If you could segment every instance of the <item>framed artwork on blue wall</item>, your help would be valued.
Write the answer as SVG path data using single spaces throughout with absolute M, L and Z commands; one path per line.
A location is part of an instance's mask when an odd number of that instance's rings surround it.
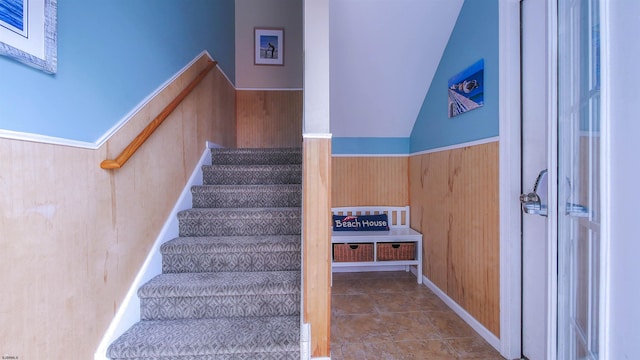
M 254 65 L 284 65 L 284 28 L 254 28 Z
M 451 118 L 471 110 L 484 106 L 484 59 L 481 59 L 464 70 L 450 78 L 448 82 L 448 117 Z
M 57 0 L 0 0 L 0 54 L 14 59 L 28 65 L 39 69 L 47 73 L 55 74 L 57 70 Z

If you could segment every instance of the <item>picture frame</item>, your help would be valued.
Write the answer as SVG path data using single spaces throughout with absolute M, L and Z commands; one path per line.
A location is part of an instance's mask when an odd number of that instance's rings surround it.
M 464 70 L 453 76 L 448 81 L 448 117 L 451 118 L 472 110 L 480 108 L 484 105 L 484 59 L 481 59 Z
M 269 65 L 284 66 L 284 28 L 254 28 L 254 65 Z
M 0 55 L 6 56 L 50 74 L 55 74 L 57 70 L 57 0 L 0 0 Z

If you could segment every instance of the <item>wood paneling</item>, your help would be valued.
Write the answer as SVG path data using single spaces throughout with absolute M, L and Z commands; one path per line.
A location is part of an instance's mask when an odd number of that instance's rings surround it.
M 205 140 L 210 140 L 224 146 L 235 146 L 235 138 L 235 116 L 234 89 L 216 68 L 157 130 L 123 168 L 116 170 L 104 170 L 99 167 L 101 161 L 120 152 L 148 123 L 206 64 L 204 56 L 148 103 L 98 150 L 84 149 L 0 138 L 0 267 L 3 294 L 0 298 L 0 353 L 26 359 L 91 359 L 107 328 L 205 147 Z
M 304 322 L 311 325 L 311 352 L 313 357 L 330 357 L 330 336 L 331 294 L 330 281 L 331 271 L 330 226 L 331 220 L 330 216 L 331 160 L 331 139 L 314 139 L 306 138 L 303 143 L 303 229 L 304 299 Z
M 260 148 L 291 147 L 302 147 L 302 117 L 303 91 L 248 90 L 238 90 L 237 95 L 237 141 L 238 147 Z
M 410 177 L 411 227 L 423 233 L 423 273 L 436 285 L 494 334 L 500 337 L 499 298 L 499 255 L 498 142 L 421 155 L 412 156 L 409 161 Z
M 365 206 L 369 205 L 404 206 L 409 203 L 408 174 L 408 157 L 332 157 L 332 203 L 334 207 L 341 206 Z

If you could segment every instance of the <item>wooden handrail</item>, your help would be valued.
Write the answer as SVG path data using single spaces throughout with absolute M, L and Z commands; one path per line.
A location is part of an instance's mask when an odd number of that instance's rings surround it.
M 179 93 L 175 99 L 164 108 L 162 112 L 151 121 L 136 137 L 114 160 L 107 159 L 101 162 L 100 167 L 104 169 L 117 169 L 122 167 L 127 161 L 142 145 L 164 121 L 190 93 L 206 76 L 217 64 L 217 61 L 212 61 L 210 60 L 206 67 L 192 80 L 188 86 Z

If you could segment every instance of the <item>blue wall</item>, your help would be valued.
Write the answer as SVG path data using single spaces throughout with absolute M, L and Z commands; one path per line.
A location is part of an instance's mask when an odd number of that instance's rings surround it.
M 67 0 L 58 2 L 58 73 L 49 75 L 5 57 L 0 57 L 0 129 L 37 134 L 87 142 L 95 142 L 121 120 L 143 100 L 204 50 L 208 51 L 231 80 L 235 80 L 235 0 L 164 0 L 144 1 L 116 0 L 102 1 Z
M 466 0 L 463 6 L 438 68 L 423 103 L 410 137 L 410 149 L 411 153 L 498 136 L 499 130 L 498 81 L 499 57 L 498 0 Z M 480 60 L 484 58 L 484 106 L 448 119 L 448 79 Z
M 406 155 L 409 151 L 409 138 L 381 138 L 363 137 L 359 138 L 355 137 L 336 137 L 332 139 L 332 154 L 366 155 Z

